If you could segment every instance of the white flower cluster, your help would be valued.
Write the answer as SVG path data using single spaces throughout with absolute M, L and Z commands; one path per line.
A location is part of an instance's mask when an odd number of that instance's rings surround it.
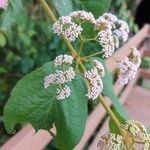
M 92 13 L 91 12 L 87 12 L 82 10 L 83 11 L 75 11 L 71 13 L 67 16 L 63 16 L 59 18 L 57 22 L 54 23 L 53 27 L 54 33 L 59 34 L 57 35 L 63 34 L 65 37 L 66 38 L 71 42 L 78 38 L 81 33 L 83 29 L 80 24 L 77 24 L 77 20 L 88 21 L 91 23 L 94 23 L 95 21 L 95 19 Z
M 70 96 L 71 92 L 71 91 L 69 87 L 65 85 L 65 87 L 61 89 L 57 89 L 57 97 L 55 97 L 59 100 L 65 99 L 66 98 Z
M 101 77 L 103 77 L 105 74 L 104 68 L 102 64 L 98 60 L 94 60 L 93 63 L 94 63 L 94 67 L 90 70 L 84 72 L 84 77 L 90 82 L 90 86 L 88 90 L 88 94 L 85 96 L 88 96 L 88 98 L 94 100 L 101 94 L 103 87 L 103 83 Z
M 57 22 L 54 23 L 53 26 L 54 33 L 59 34 L 57 35 L 63 34 L 65 37 L 66 38 L 70 41 L 72 42 L 73 41 L 81 34 L 82 30 L 83 30 L 81 26 L 76 24 L 76 23 L 73 22 L 70 16 L 63 16 L 59 18 Z
M 54 62 L 55 66 L 58 66 L 64 64 L 70 64 L 70 66 L 73 62 L 73 57 L 69 55 L 65 54 L 64 55 L 60 55 L 55 58 Z
M 97 30 L 99 30 L 98 36 L 98 40 L 99 42 L 102 46 L 102 50 L 104 53 L 103 57 L 107 57 L 106 58 L 112 55 L 114 51 L 114 50 L 118 48 L 121 42 L 126 42 L 126 41 L 128 38 L 129 29 L 127 23 L 123 21 L 118 19 L 115 15 L 113 15 L 110 13 L 106 13 L 102 15 L 104 16 L 100 16 L 95 22 L 95 26 Z
M 83 30 L 82 26 L 81 28 L 82 23 L 86 22 L 90 22 L 94 27 L 95 30 L 98 31 L 97 39 L 102 47 L 102 50 L 104 53 L 103 57 L 110 57 L 113 53 L 119 46 L 121 44 L 127 40 L 128 38 L 129 28 L 126 22 L 123 21 L 118 19 L 115 15 L 113 15 L 110 13 L 106 13 L 101 16 L 96 20 L 91 12 L 87 12 L 82 10 L 80 11 L 75 11 L 71 13 L 67 16 L 64 16 L 60 17 L 56 23 L 54 23 L 53 27 L 54 33 L 57 33 L 58 35 L 62 34 L 71 42 L 78 38 L 81 34 Z
M 71 13 L 70 14 L 69 16 L 74 19 L 79 19 L 84 21 L 88 21 L 92 23 L 96 22 L 95 21 L 95 19 L 92 13 L 91 12 L 87 12 L 83 10 L 79 11 L 75 11 Z
M 121 124 L 120 129 L 124 130 L 127 133 L 125 137 L 122 136 L 117 134 L 111 133 L 106 134 L 102 136 L 98 142 L 98 145 L 97 145 L 100 149 L 101 150 L 122 150 L 123 148 L 128 149 L 127 137 L 130 137 L 130 141 L 131 143 L 131 139 L 134 144 L 142 143 L 144 144 L 143 149 L 144 150 L 149 150 L 150 148 L 150 136 L 147 132 L 145 128 L 142 124 L 137 121 L 133 120 L 128 120 L 124 123 L 126 124 Z M 130 147 L 131 149 L 133 148 L 131 147 Z
M 142 142 L 146 140 L 144 139 L 147 139 L 147 132 L 144 126 L 144 124 L 143 126 L 140 122 L 133 120 L 127 120 L 124 125 L 123 123 L 121 126 L 121 128 L 125 130 L 131 134 L 133 134 L 131 135 L 137 138 L 135 139 L 139 139 L 137 140 Z
M 127 58 L 129 57 L 125 57 L 122 61 L 118 63 L 118 75 L 119 73 L 118 77 L 118 81 L 120 85 L 124 85 L 128 83 L 131 80 L 135 78 L 139 65 L 140 67 L 141 60 L 139 51 L 135 48 L 131 48 L 133 51 L 131 55 L 131 57 Z
M 75 73 L 73 67 L 69 66 L 70 67 L 66 70 L 56 70 L 55 73 L 47 75 L 46 77 L 45 75 L 44 82 L 44 87 L 45 89 L 49 87 L 51 83 L 52 84 L 60 84 L 61 88 L 59 89 L 58 87 L 57 91 L 57 95 L 56 97 L 59 101 L 60 100 L 64 99 L 70 96 L 71 92 L 70 88 L 69 87 L 65 85 L 66 86 L 62 87 L 64 83 L 71 81 L 75 78 Z M 66 55 L 61 55 L 57 56 L 55 60 L 54 61 L 55 66 L 66 64 L 67 64 L 71 65 L 73 62 L 73 57 L 69 55 L 65 54 Z
M 124 125 L 123 123 L 121 126 L 122 130 L 123 129 L 131 135 L 136 142 L 140 142 L 144 144 L 143 150 L 149 150 L 150 148 L 150 136 L 147 132 L 145 127 L 139 122 L 134 120 L 127 120 Z
M 103 57 L 107 57 L 106 58 L 112 55 L 115 49 L 114 41 L 111 30 L 103 30 L 99 32 L 98 35 L 98 39 L 102 46 L 102 50 L 104 53 Z
M 97 145 L 99 149 L 100 150 L 121 150 L 122 144 L 122 136 L 116 134 L 110 133 L 103 135 L 98 142 L 98 145 Z

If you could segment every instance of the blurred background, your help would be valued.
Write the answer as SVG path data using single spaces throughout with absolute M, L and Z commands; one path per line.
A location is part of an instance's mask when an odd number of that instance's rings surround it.
M 2 118 L 3 114 L 3 108 L 10 94 L 10 92 L 18 80 L 22 78 L 22 77 L 36 68 L 40 67 L 44 63 L 54 59 L 58 52 L 56 49 L 60 49 L 59 53 L 65 49 L 65 46 L 59 38 L 53 34 L 49 20 L 44 13 L 42 9 L 37 0 L 31 0 L 29 1 L 23 1 L 23 10 L 21 14 L 16 13 L 16 18 L 10 17 L 11 11 L 9 11 L 4 16 L 0 10 L 0 69 L 0 146 L 12 136 L 7 134 L 4 127 Z M 109 8 L 110 12 L 116 15 L 121 19 L 125 20 L 129 25 L 131 31 L 130 35 L 132 36 L 134 34 L 142 27 L 145 22 L 150 22 L 150 7 L 149 0 L 144 0 L 142 3 L 141 0 L 112 0 Z M 85 0 L 72 0 L 74 10 L 84 9 Z M 142 62 L 141 67 L 150 69 L 150 57 L 144 57 Z M 91 7 L 95 12 L 99 9 L 100 5 L 95 5 Z M 141 81 L 145 87 L 150 89 L 150 84 L 144 81 Z M 50 1 L 50 5 L 52 8 L 56 1 L 54 0 L 52 4 Z M 48 145 L 46 149 L 50 149 L 51 145 Z M 18 126 L 17 128 L 18 130 L 22 127 Z

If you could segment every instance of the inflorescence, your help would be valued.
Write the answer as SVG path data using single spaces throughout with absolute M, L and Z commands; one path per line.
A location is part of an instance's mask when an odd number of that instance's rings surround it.
M 100 149 L 101 150 L 118 150 L 129 149 L 134 145 L 139 143 L 143 144 L 143 150 L 149 150 L 150 148 L 150 136 L 147 132 L 145 128 L 140 122 L 133 120 L 127 120 L 124 125 L 123 123 L 120 128 L 126 132 L 126 135 L 124 136 L 117 134 L 112 133 L 108 133 L 102 136 L 98 142 L 98 145 L 97 145 Z M 127 141 L 128 139 L 126 138 L 130 138 L 130 145 L 128 145 Z
M 84 77 L 88 80 L 90 84 L 88 90 L 88 95 L 87 93 L 88 98 L 93 100 L 97 99 L 97 97 L 101 94 L 103 87 L 103 83 L 101 78 L 104 77 L 105 73 L 104 67 L 103 67 L 102 63 L 95 59 L 96 60 L 93 60 L 94 67 L 93 68 L 89 70 L 84 72 Z
M 65 37 L 66 38 L 71 42 L 75 41 L 78 37 L 82 36 L 82 32 L 84 29 L 82 25 L 83 24 L 87 22 L 91 23 L 94 27 L 93 30 L 97 32 L 97 36 L 93 38 L 95 40 L 100 43 L 100 44 L 102 47 L 103 57 L 110 57 L 117 48 L 123 43 L 127 41 L 129 32 L 129 28 L 126 22 L 117 18 L 116 16 L 111 14 L 112 13 L 106 13 L 101 16 L 97 19 L 96 20 L 91 12 L 87 12 L 82 10 L 83 11 L 75 11 L 71 13 L 67 16 L 63 16 L 59 18 L 57 22 L 54 23 L 53 27 L 54 33 L 58 34 L 59 35 L 63 34 Z
M 140 52 L 134 47 L 131 48 L 132 52 L 131 55 L 129 57 L 125 57 L 122 61 L 118 63 L 118 68 L 117 66 L 118 74 L 118 81 L 121 85 L 125 85 L 126 84 L 131 80 L 134 78 L 135 78 L 138 68 L 140 65 L 141 61 Z
M 70 66 L 73 62 L 73 57 L 69 55 L 65 54 L 66 55 L 61 55 L 57 56 L 55 60 L 54 61 L 54 65 L 57 66 L 69 65 L 69 67 L 68 69 L 62 70 L 64 69 L 58 70 L 56 70 L 55 73 L 47 75 L 44 79 L 44 88 L 46 89 L 52 84 L 58 84 L 59 86 L 59 88 L 57 88 L 57 94 L 56 98 L 59 100 L 65 99 L 65 98 L 69 97 L 71 93 L 71 89 L 68 87 L 70 86 L 64 85 L 67 81 L 68 82 L 72 81 L 75 77 L 75 73 L 73 67 Z

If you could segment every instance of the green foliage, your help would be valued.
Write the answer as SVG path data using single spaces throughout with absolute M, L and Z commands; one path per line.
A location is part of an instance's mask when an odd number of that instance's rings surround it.
M 60 16 L 64 16 L 69 14 L 69 13 L 73 11 L 73 7 L 72 2 L 71 0 L 52 0 L 52 2 L 54 5 Z
M 11 29 L 6 31 L 6 27 L 5 30 L 1 26 L 0 29 L 0 33 L 2 33 L 5 38 L 7 43 L 2 48 L 0 45 L 0 102 L 0 128 L 1 126 L 0 133 L 0 145 L 4 143 L 6 139 L 13 135 L 11 135 L 7 134 L 5 129 L 2 117 L 3 115 L 3 108 L 9 97 L 11 91 L 16 82 L 26 74 L 39 67 L 45 63 L 54 59 L 56 55 L 63 53 L 66 48 L 59 38 L 53 35 L 50 24 L 49 23 L 43 15 L 43 11 L 41 12 L 40 13 L 41 9 L 36 10 L 35 8 L 39 7 L 39 3 L 34 3 L 32 7 L 32 2 L 28 4 L 28 2 L 24 1 L 24 5 L 25 11 L 21 12 L 21 16 L 23 21 L 18 24 L 12 24 Z M 2 17 L 1 16 L 0 21 L 1 22 L 2 21 Z M 0 40 L 0 44 L 2 42 L 3 44 L 2 40 Z
M 4 121 L 7 132 L 13 132 L 15 124 L 19 123 L 23 123 L 30 122 L 36 130 L 43 129 L 48 131 L 55 125 L 57 130 L 57 134 L 54 139 L 58 148 L 63 150 L 69 150 L 73 148 L 79 141 L 84 132 L 85 124 L 87 117 L 87 98 L 85 97 L 86 91 L 84 85 L 85 84 L 82 78 L 78 75 L 73 81 L 68 84 L 72 91 L 71 96 L 62 101 L 58 101 L 56 98 L 56 88 L 60 85 L 50 85 L 48 89 L 44 89 L 43 82 L 45 75 L 49 73 L 53 73 L 55 69 L 53 63 L 47 63 L 44 65 L 35 71 L 34 71 L 27 75 L 19 81 L 13 90 L 7 104 L 4 109 Z
M 115 93 L 113 89 L 113 75 L 108 71 L 107 70 L 106 74 L 103 79 L 103 87 L 104 85 L 103 92 L 102 92 L 105 96 L 109 97 L 112 103 L 116 110 L 119 114 L 119 115 L 125 119 L 128 119 L 128 114 L 127 116 L 126 112 L 123 107 L 120 103 L 118 98 Z
M 22 2 L 22 0 L 10 0 L 9 4 L 10 2 L 9 6 L 5 12 L 4 10 L 4 12 L 1 16 L 2 20 L 1 18 L 2 22 L 1 20 L 1 27 L 5 29 L 10 29 L 11 25 L 14 23 L 19 23 L 22 19 L 21 15 L 19 15 L 23 13 L 21 13 L 23 9 Z
M 88 11 L 92 12 L 96 18 L 100 16 L 104 13 L 108 11 L 110 6 L 111 0 L 73 0 L 73 1 L 76 6 L 75 8 L 78 9 L 80 8 L 81 11 L 82 9 Z
M 150 67 L 150 57 L 143 57 L 142 59 L 141 68 L 149 69 Z

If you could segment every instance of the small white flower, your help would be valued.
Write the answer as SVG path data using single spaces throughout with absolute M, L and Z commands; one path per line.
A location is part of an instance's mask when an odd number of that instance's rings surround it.
M 65 85 L 65 87 L 61 89 L 57 89 L 57 94 L 56 98 L 59 100 L 62 100 L 69 97 L 71 93 L 71 91 L 69 87 Z
M 95 21 L 95 25 L 96 29 L 101 30 L 99 31 L 104 30 L 111 30 L 112 28 L 112 26 L 110 22 L 104 18 L 103 17 L 102 15 L 101 17 L 100 17 Z
M 100 149 L 98 150 L 120 150 L 122 146 L 123 142 L 123 139 L 121 135 L 118 135 L 113 133 L 110 133 L 103 135 L 98 142 L 98 145 L 97 145 Z
M 113 29 L 113 33 L 119 38 L 123 35 L 122 34 L 120 30 L 119 29 L 115 29 L 114 31 Z
M 70 66 L 73 62 L 73 57 L 71 55 L 63 54 L 65 55 L 60 55 L 56 57 L 54 61 L 54 65 L 57 66 L 64 64 L 70 64 Z
M 136 47 L 131 47 L 132 52 L 132 56 L 134 60 L 135 58 L 134 63 L 135 63 L 137 67 L 139 67 L 141 63 L 141 57 L 139 49 L 138 51 Z
M 56 70 L 55 75 L 54 73 L 55 77 L 55 83 L 59 84 L 63 84 L 67 82 L 63 71 L 59 70 Z
M 140 52 L 136 47 L 131 47 L 132 52 L 135 57 L 141 57 Z
M 114 24 L 114 23 L 118 21 L 118 18 L 114 15 L 110 13 L 104 13 L 103 16 L 105 19 Z
M 127 33 L 127 35 L 130 31 L 128 25 L 125 21 L 121 20 L 118 21 L 118 22 L 120 26 L 120 30 Z
M 48 88 L 49 85 L 55 82 L 55 75 L 54 74 L 50 74 L 46 76 L 45 75 L 44 82 L 44 87 L 45 89 Z
M 62 25 L 71 24 L 72 22 L 71 17 L 69 16 L 63 16 L 59 18 L 59 22 L 60 21 Z
M 145 126 L 140 123 L 140 122 L 133 120 L 129 120 L 125 121 L 125 124 L 122 124 L 121 127 L 123 129 L 130 134 L 132 134 L 132 135 L 134 138 L 135 139 L 140 142 L 144 142 L 150 139 L 148 134 L 147 133 L 146 128 L 144 127 Z
M 105 70 L 103 64 L 99 61 L 95 59 L 93 61 L 95 65 L 96 68 L 101 76 L 102 77 L 106 76 L 105 75 Z
M 101 94 L 103 87 L 103 83 L 101 77 L 101 76 L 98 71 L 96 67 L 95 67 L 90 70 L 84 72 L 84 77 L 88 79 L 90 83 L 90 86 L 92 87 L 89 87 L 88 92 L 89 93 L 85 96 L 88 96 L 88 98 L 94 100 Z
M 55 33 L 59 35 L 62 33 L 63 29 L 63 24 L 62 26 L 59 20 L 53 24 L 53 28 L 52 28 L 54 32 Z
M 93 100 L 97 99 L 97 97 L 101 94 L 103 87 L 103 83 L 101 79 L 99 81 L 93 80 L 92 83 L 93 83 L 93 81 L 95 82 L 96 81 L 98 85 L 96 86 L 92 86 L 89 90 L 88 88 L 88 92 L 86 96 L 88 96 L 88 98 Z
M 114 45 L 115 45 L 115 49 L 118 49 L 119 47 L 119 40 L 117 36 L 115 35 L 113 35 Z
M 100 45 L 101 43 L 102 49 L 102 50 L 104 53 L 103 57 L 107 57 L 106 58 L 110 57 L 113 53 L 115 49 L 114 38 L 113 40 L 112 32 L 109 30 L 102 30 L 104 31 L 100 31 L 98 34 L 98 38 Z
M 83 10 L 81 11 L 75 11 L 71 13 L 70 12 L 70 17 L 74 19 L 80 19 L 84 21 L 85 20 L 86 21 L 90 21 L 88 22 L 94 23 L 95 21 L 95 19 L 92 13 L 91 12 L 87 12 Z
M 73 81 L 71 80 L 75 78 L 75 73 L 73 67 L 69 67 L 69 69 L 64 72 L 65 78 L 66 76 L 66 81 Z
M 63 31 L 63 35 L 71 42 L 76 40 L 74 39 L 76 39 L 80 36 L 78 35 L 81 35 L 82 30 L 83 30 L 81 26 L 76 24 L 72 23 L 70 26 Z
M 66 38 L 70 41 L 72 42 L 73 41 L 77 38 L 78 38 L 82 31 L 83 30 L 81 26 L 76 24 L 73 22 L 72 21 L 70 16 L 63 16 L 59 18 L 58 21 L 53 24 L 53 29 L 54 33 L 58 34 L 59 35 L 62 33 L 65 37 Z
M 138 67 L 131 61 L 130 61 L 128 57 L 125 57 L 118 65 L 119 74 L 118 76 L 118 80 L 121 85 L 125 85 L 126 84 L 131 80 L 135 78 L 137 71 Z

